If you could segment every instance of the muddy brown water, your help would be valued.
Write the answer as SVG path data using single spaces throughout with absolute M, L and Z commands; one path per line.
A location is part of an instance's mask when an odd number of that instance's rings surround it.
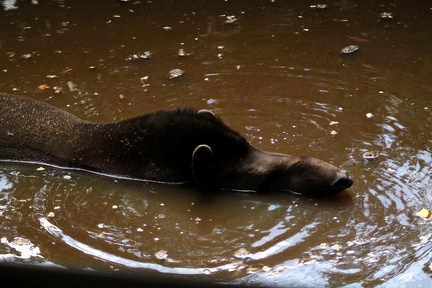
M 188 106 L 213 111 L 260 149 L 282 153 L 314 156 L 348 170 L 355 182 L 354 186 L 333 199 L 314 199 L 293 195 L 261 195 L 227 192 L 209 196 L 186 186 L 174 186 L 119 180 L 83 172 L 40 165 L 0 163 L 0 261 L 133 273 L 180 276 L 186 278 L 269 286 L 334 286 L 357 287 L 431 286 L 432 265 L 431 222 L 416 215 L 422 207 L 432 210 L 431 185 L 432 77 L 432 4 L 428 1 L 329 1 L 325 9 L 310 7 L 318 3 L 310 1 L 4 1 L 0 3 L 0 92 L 21 95 L 44 101 L 90 121 L 101 122 L 118 120 L 157 110 Z M 375 150 L 379 155 L 376 161 L 362 161 L 362 153 Z M 169 71 L 176 68 L 183 70 L 184 76 L 169 81 Z M 350 54 L 341 54 L 340 49 L 355 44 L 360 49 Z M 133 54 L 139 55 L 151 51 L 151 59 L 128 60 Z M 249 253 L 246 258 L 238 259 L 235 252 L 244 247 Z M 383 12 L 391 13 L 392 19 L 382 19 Z M 186 56 L 178 56 L 178 49 L 184 49 Z

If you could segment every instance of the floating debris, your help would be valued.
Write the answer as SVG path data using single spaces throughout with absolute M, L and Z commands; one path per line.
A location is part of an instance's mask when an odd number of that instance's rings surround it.
M 384 12 L 380 14 L 380 19 L 393 19 L 393 17 L 392 13 L 388 12 Z
M 177 53 L 179 57 L 183 57 L 186 56 L 185 50 L 181 48 L 177 51 L 179 52 Z
M 237 250 L 234 253 L 234 257 L 240 259 L 244 259 L 249 257 L 251 253 L 245 248 L 241 248 Z
M 427 219 L 429 219 L 431 215 L 431 213 L 428 209 L 424 208 L 421 209 L 421 210 L 417 212 L 417 216 Z
M 20 57 L 23 59 L 28 60 L 26 59 L 31 59 L 33 57 L 31 53 L 26 53 L 28 54 L 24 54 Z
M 55 93 L 59 93 L 62 92 L 62 88 L 57 86 L 54 86 L 53 89 Z
M 327 8 L 327 4 L 316 4 L 314 5 L 310 5 L 309 7 L 316 10 L 323 10 Z
M 179 77 L 183 76 L 185 72 L 182 70 L 177 68 L 175 69 L 170 70 L 168 78 L 171 79 L 179 78 Z
M 154 255 L 157 259 L 162 260 L 166 259 L 168 256 L 167 251 L 163 250 L 159 250 L 161 251 L 157 251 Z
M 261 269 L 254 267 L 249 267 L 246 269 L 247 273 L 252 274 L 257 272 Z
M 153 53 L 150 51 L 146 51 L 142 53 L 137 53 L 133 54 L 126 59 L 126 60 L 131 61 L 133 61 L 145 59 L 149 59 L 151 58 Z
M 321 243 L 320 246 L 321 248 L 325 248 L 329 245 L 326 243 Z
M 53 212 L 49 212 L 47 216 L 51 218 L 55 217 L 55 213 Z
M 227 24 L 231 24 L 237 21 L 237 20 L 236 16 L 232 15 L 228 16 L 226 16 L 225 19 L 224 23 L 225 22 Z
M 350 45 L 348 46 L 343 48 L 339 51 L 343 54 L 350 54 L 355 52 L 359 50 L 359 47 L 356 45 Z
M 74 83 L 71 81 L 67 81 L 66 84 L 70 92 L 79 92 L 77 93 L 81 94 L 81 91 L 77 88 L 78 86 Z
M 22 255 L 16 257 L 23 259 L 28 259 L 32 257 L 39 257 L 43 258 L 40 255 L 40 251 L 39 247 L 35 246 L 30 240 L 22 237 L 14 237 L 14 241 L 8 242 L 6 238 L 2 238 L 1 241 L 2 244 L 6 244 L 10 247 L 14 249 Z
M 145 77 L 141 77 L 140 80 L 140 81 L 142 85 L 141 87 L 146 87 L 151 85 L 152 84 L 147 84 L 147 80 L 149 79 L 149 76 L 143 76 Z M 147 89 L 144 90 L 147 91 Z
M 331 246 L 332 248 L 337 250 L 341 248 L 341 245 L 337 244 L 335 244 Z
M 337 131 L 333 130 L 329 133 L 332 135 L 336 135 L 339 133 Z
M 365 160 L 370 161 L 374 161 L 378 159 L 379 153 L 377 152 L 371 151 L 367 151 L 362 154 L 362 159 Z
M 12 242 L 13 244 L 22 246 L 23 245 L 27 245 L 31 244 L 30 240 L 25 238 L 19 237 L 14 237 L 14 240 Z
M 331 126 L 334 126 L 339 124 L 339 122 L 337 121 L 332 121 L 328 124 Z
M 366 116 L 368 118 L 370 118 L 374 117 L 374 114 L 371 113 L 367 113 Z
M 172 27 L 168 26 L 164 26 L 163 29 L 163 30 L 168 31 L 172 30 Z

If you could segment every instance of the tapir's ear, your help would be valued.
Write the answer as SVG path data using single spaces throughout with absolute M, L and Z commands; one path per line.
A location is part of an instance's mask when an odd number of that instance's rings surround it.
M 197 146 L 194 151 L 192 155 L 192 174 L 195 182 L 200 185 L 207 183 L 210 181 L 213 175 L 213 152 L 210 146 L 204 144 L 200 144 L 202 145 Z
M 203 113 L 204 115 L 204 113 L 215 117 L 215 114 L 210 110 L 204 109 L 202 109 L 198 111 L 199 114 Z

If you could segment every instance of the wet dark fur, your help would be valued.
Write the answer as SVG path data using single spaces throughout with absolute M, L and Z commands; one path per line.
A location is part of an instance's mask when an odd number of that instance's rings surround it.
M 164 182 L 191 182 L 201 186 L 243 190 L 287 190 L 303 193 L 315 194 L 339 192 L 350 186 L 352 182 L 345 172 L 330 164 L 314 158 L 302 157 L 263 152 L 253 147 L 239 134 L 230 128 L 218 117 L 208 112 L 200 112 L 190 109 L 179 109 L 171 111 L 160 111 L 113 123 L 100 124 L 88 122 L 50 105 L 23 97 L 0 94 L 0 160 L 17 161 L 42 162 L 67 167 L 83 169 L 122 177 Z

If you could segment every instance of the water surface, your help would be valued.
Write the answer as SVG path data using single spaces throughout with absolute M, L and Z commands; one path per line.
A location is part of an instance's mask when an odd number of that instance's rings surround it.
M 430 221 L 415 215 L 422 208 L 432 209 L 431 191 L 432 71 L 432 6 L 429 1 L 383 1 L 333 1 L 323 11 L 312 7 L 316 2 L 302 1 L 1 1 L 0 20 L 0 92 L 21 95 L 44 101 L 90 121 L 99 122 L 114 121 L 158 110 L 187 106 L 214 111 L 255 146 L 264 150 L 317 157 L 349 171 L 356 184 L 334 199 L 312 199 L 295 195 L 261 195 L 224 192 L 216 195 L 206 195 L 187 186 L 173 186 L 117 180 L 88 173 L 45 166 L 4 163 L 0 164 L 0 253 L 3 261 L 147 274 L 164 274 L 217 281 L 275 286 L 333 286 L 360 287 L 429 286 L 432 266 Z M 375 151 L 380 155 L 375 162 L 362 161 L 362 152 Z M 168 80 L 169 71 L 175 68 L 185 70 L 184 77 Z M 151 59 L 128 60 L 132 55 L 151 51 Z M 359 50 L 351 54 L 341 54 L 340 50 L 349 45 L 357 45 Z M 246 248 L 250 255 L 244 259 L 236 259 L 236 250 Z M 381 19 L 382 12 L 390 12 L 394 19 Z M 178 49 L 184 49 L 186 56 L 178 56 Z

